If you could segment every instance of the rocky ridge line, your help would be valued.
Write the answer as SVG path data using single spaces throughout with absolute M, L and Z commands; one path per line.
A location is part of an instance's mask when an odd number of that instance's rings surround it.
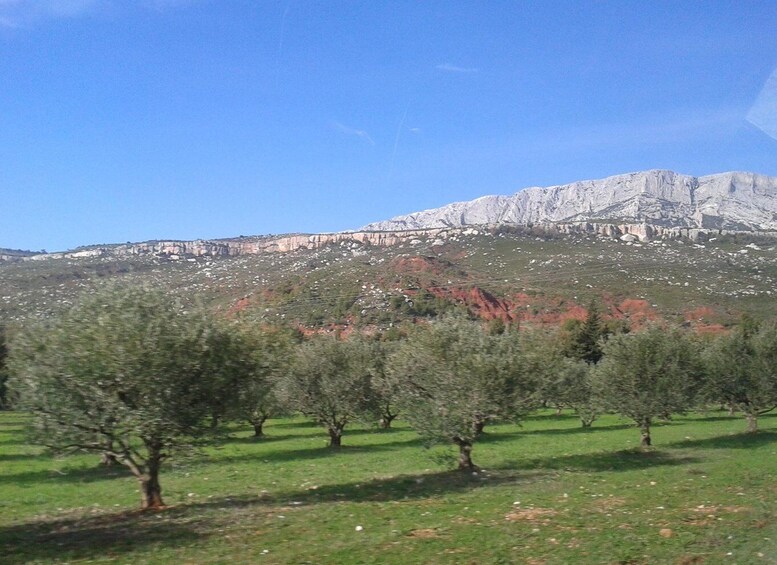
M 451 227 L 490 224 L 526 225 L 548 223 L 637 223 L 674 228 L 748 231 L 777 230 L 777 178 L 746 172 L 731 172 L 699 177 L 679 174 L 669 170 L 651 170 L 556 186 L 526 188 L 510 196 L 485 196 L 471 201 L 454 203 L 438 208 L 396 217 L 390 220 L 369 224 L 361 229 L 381 231 Z
M 152 256 L 176 259 L 195 257 L 229 257 L 273 253 L 285 253 L 301 250 L 315 250 L 331 245 L 346 245 L 358 247 L 364 245 L 384 247 L 405 244 L 415 245 L 426 239 L 431 241 L 432 245 L 443 245 L 450 237 L 473 236 L 499 229 L 504 226 L 493 224 L 462 228 L 436 228 L 386 232 L 376 231 L 362 231 L 319 234 L 298 234 L 269 237 L 244 237 L 232 239 L 183 241 L 166 240 L 124 244 L 97 246 L 65 252 L 35 254 L 28 256 L 0 256 L 0 260 L 32 261 L 100 257 L 119 257 Z M 589 234 L 632 241 L 649 241 L 655 239 L 670 239 L 687 238 L 695 241 L 718 235 L 744 233 L 737 230 L 709 229 L 669 227 L 644 223 L 614 223 L 580 222 L 558 223 L 547 222 L 521 227 L 538 233 L 561 234 Z M 777 231 L 762 234 L 777 237 Z

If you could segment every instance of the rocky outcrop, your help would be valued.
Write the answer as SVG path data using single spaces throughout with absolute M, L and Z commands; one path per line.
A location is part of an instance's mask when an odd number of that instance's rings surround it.
M 664 169 L 615 176 L 600 180 L 582 181 L 560 186 L 526 188 L 510 196 L 485 196 L 469 202 L 457 202 L 440 208 L 418 212 L 367 225 L 364 230 L 389 231 L 494 224 L 528 225 L 533 224 L 586 222 L 647 224 L 658 227 L 682 229 L 777 230 L 777 178 L 745 172 L 731 172 L 701 177 L 687 176 Z
M 0 260 L 26 260 L 73 259 L 95 257 L 116 257 L 151 256 L 175 259 L 198 257 L 226 257 L 270 253 L 286 253 L 302 250 L 313 250 L 332 245 L 344 246 L 355 249 L 365 245 L 378 246 L 391 246 L 405 244 L 413 246 L 423 242 L 439 246 L 449 240 L 495 232 L 505 227 L 498 225 L 484 225 L 479 227 L 421 229 L 390 232 L 363 231 L 322 234 L 300 234 L 271 237 L 242 238 L 221 240 L 159 241 L 114 245 L 98 246 L 66 252 L 5 256 L 0 253 Z M 624 223 L 572 222 L 558 223 L 547 222 L 519 227 L 537 234 L 590 234 L 613 238 L 621 238 L 627 234 L 635 237 L 627 239 L 641 240 L 689 238 L 695 241 L 717 235 L 742 233 L 749 230 L 736 230 L 671 227 L 646 223 Z M 777 236 L 777 232 L 764 232 L 761 234 Z
M 389 246 L 413 242 L 419 238 L 438 237 L 447 237 L 448 230 L 413 230 L 395 233 L 389 232 L 343 232 L 323 234 L 297 234 L 278 236 L 246 237 L 233 239 L 181 241 L 166 240 L 137 243 L 97 246 L 65 252 L 36 254 L 20 258 L 30 260 L 43 260 L 59 258 L 78 258 L 108 256 L 157 256 L 174 258 L 189 257 L 224 257 L 268 253 L 283 253 L 306 249 L 312 250 L 331 245 L 362 245 Z

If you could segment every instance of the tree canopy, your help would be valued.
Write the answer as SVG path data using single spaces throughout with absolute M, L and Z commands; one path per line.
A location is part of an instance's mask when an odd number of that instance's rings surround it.
M 398 386 L 403 413 L 417 432 L 430 443 L 438 442 L 453 443 L 459 448 L 459 468 L 474 469 L 471 457 L 472 448 L 487 421 L 515 416 L 530 395 L 522 372 L 518 339 L 513 331 L 489 336 L 478 323 L 458 318 L 450 317 L 416 329 L 391 356 L 387 370 Z
M 699 385 L 700 369 L 699 357 L 689 336 L 681 330 L 654 325 L 640 332 L 616 335 L 610 338 L 603 348 L 603 356 L 594 370 L 592 383 L 595 393 L 605 406 L 631 419 L 641 428 L 643 448 L 651 445 L 650 428 L 655 417 L 667 417 L 690 408 Z
M 367 341 L 358 336 L 340 340 L 337 336 L 314 336 L 298 347 L 291 369 L 280 385 L 280 394 L 287 405 L 314 419 L 327 430 L 329 437 L 329 447 L 340 447 L 344 428 L 349 422 L 374 414 L 374 395 L 372 389 L 370 348 Z
M 130 469 L 140 483 L 143 509 L 163 506 L 159 477 L 160 465 L 176 451 L 190 447 L 192 439 L 203 432 L 203 418 L 209 410 L 210 380 L 223 339 L 218 336 L 225 331 L 199 310 L 186 310 L 176 301 L 159 291 L 142 288 L 111 288 L 86 297 L 76 306 L 55 319 L 29 327 L 15 339 L 9 361 L 12 373 L 10 384 L 19 396 L 20 406 L 34 414 L 33 435 L 35 441 L 60 452 L 84 450 L 108 453 Z
M 747 320 L 731 333 L 718 336 L 705 352 L 704 358 L 707 377 L 704 388 L 707 397 L 711 400 L 727 403 L 730 407 L 743 411 L 747 419 L 749 432 L 757 431 L 757 420 L 758 416 L 777 408 L 777 327 L 775 323 L 756 324 Z

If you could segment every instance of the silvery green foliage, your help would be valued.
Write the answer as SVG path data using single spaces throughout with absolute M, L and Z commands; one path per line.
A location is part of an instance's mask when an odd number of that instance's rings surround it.
M 536 400 L 558 408 L 572 408 L 580 417 L 583 426 L 588 427 L 596 419 L 599 408 L 593 393 L 590 378 L 592 366 L 582 359 L 571 358 L 565 355 L 564 344 L 558 331 L 547 331 L 535 329 L 521 332 L 521 345 L 525 369 L 537 381 Z
M 374 413 L 375 396 L 372 391 L 370 344 L 363 338 L 356 336 L 344 339 L 329 335 L 312 337 L 298 347 L 291 369 L 281 384 L 280 395 L 289 407 L 315 420 L 327 430 L 330 436 L 330 446 L 339 446 L 343 429 L 348 423 L 358 419 L 363 419 Z
M 602 359 L 593 370 L 592 380 L 593 390 L 604 406 L 634 421 L 643 431 L 643 445 L 650 445 L 650 426 L 656 417 L 668 418 L 673 414 L 683 412 L 692 406 L 701 378 L 700 356 L 696 345 L 687 333 L 679 329 L 654 325 L 642 331 L 612 336 L 604 346 Z
M 249 349 L 253 367 L 238 378 L 236 384 L 236 400 L 231 406 L 227 413 L 230 418 L 251 423 L 254 427 L 257 435 L 262 435 L 262 426 L 268 418 L 280 416 L 287 412 L 279 397 L 279 385 L 291 366 L 294 343 L 292 333 L 283 328 L 267 327 L 259 327 L 256 323 L 244 322 L 236 327 Z
M 107 289 L 86 297 L 76 306 L 55 319 L 29 326 L 16 337 L 10 353 L 11 386 L 19 398 L 19 407 L 33 414 L 33 440 L 60 452 L 85 450 L 111 453 L 140 479 L 154 481 L 161 462 L 202 432 L 203 418 L 209 409 L 211 387 L 210 378 L 219 365 L 220 347 L 225 341 L 218 326 L 199 310 L 186 311 L 175 301 L 161 292 L 135 287 Z
M 707 376 L 705 383 L 705 395 L 709 400 L 726 403 L 732 408 L 743 411 L 748 420 L 748 427 L 751 432 L 757 430 L 757 416 L 770 411 L 777 407 L 777 325 L 773 322 L 758 326 L 743 324 L 729 334 L 718 336 L 705 351 L 704 359 Z
M 453 443 L 471 448 L 486 422 L 500 418 L 512 418 L 521 412 L 530 398 L 532 385 L 524 373 L 517 335 L 513 331 L 489 336 L 478 323 L 458 318 L 446 318 L 415 329 L 390 357 L 387 371 L 400 390 L 402 414 L 428 443 Z

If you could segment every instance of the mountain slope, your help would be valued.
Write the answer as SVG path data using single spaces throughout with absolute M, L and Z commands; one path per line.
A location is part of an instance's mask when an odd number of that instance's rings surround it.
M 777 230 L 777 178 L 746 172 L 732 172 L 700 177 L 688 176 L 665 170 L 653 170 L 615 176 L 599 180 L 582 181 L 560 186 L 526 188 L 511 196 L 485 196 L 472 201 L 453 203 L 442 207 L 401 216 L 367 225 L 364 230 L 389 231 L 489 224 L 493 225 L 506 224 L 523 225 L 554 222 L 607 221 L 618 222 L 644 222 L 665 227 L 703 228 L 737 230 Z

